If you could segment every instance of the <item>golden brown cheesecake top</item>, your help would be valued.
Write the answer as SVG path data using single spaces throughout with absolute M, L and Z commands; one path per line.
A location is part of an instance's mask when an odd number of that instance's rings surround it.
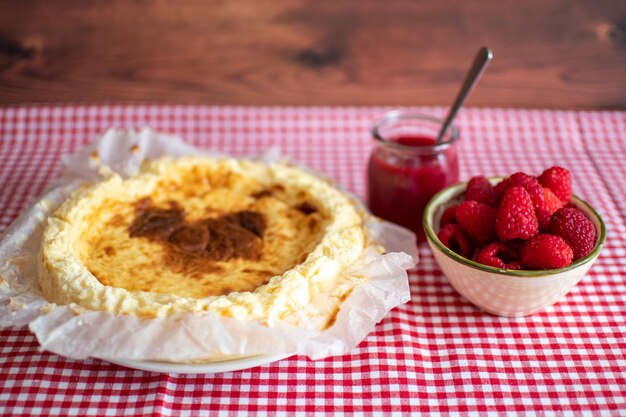
M 140 174 L 128 179 L 117 177 L 86 187 L 78 192 L 51 218 L 44 234 L 40 280 L 45 293 L 54 301 L 61 303 L 73 302 L 91 308 L 138 315 L 159 316 L 188 311 L 212 311 L 232 317 L 247 319 L 281 317 L 293 312 L 333 282 L 345 268 L 363 253 L 365 243 L 360 216 L 349 199 L 325 181 L 289 165 L 206 158 L 160 159 L 145 166 Z

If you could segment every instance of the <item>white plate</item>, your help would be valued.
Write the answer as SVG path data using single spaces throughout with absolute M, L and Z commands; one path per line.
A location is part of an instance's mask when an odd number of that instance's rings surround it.
M 202 373 L 215 373 L 235 371 L 246 369 L 278 361 L 293 355 L 294 354 L 279 354 L 275 355 L 257 355 L 243 358 L 205 363 L 196 363 L 192 364 L 151 361 L 146 361 L 111 359 L 102 359 L 112 363 L 130 368 L 147 371 L 165 373 L 197 374 Z

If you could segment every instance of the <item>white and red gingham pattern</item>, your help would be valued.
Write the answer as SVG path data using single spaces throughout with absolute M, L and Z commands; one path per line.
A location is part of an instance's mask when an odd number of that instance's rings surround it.
M 314 362 L 300 356 L 244 371 L 212 375 L 165 375 L 127 369 L 99 360 L 75 361 L 38 351 L 37 340 L 25 329 L 0 330 L 0 415 L 38 415 L 42 413 L 74 415 L 183 415 L 212 414 L 309 415 L 327 413 L 469 415 L 626 415 L 626 202 L 626 112 L 564 112 L 525 110 L 467 109 L 460 114 L 462 178 L 475 174 L 496 175 L 522 170 L 535 174 L 555 163 L 572 169 L 575 192 L 596 207 L 607 223 L 608 243 L 587 277 L 560 303 L 528 318 L 499 318 L 479 312 L 449 286 L 426 247 L 421 248 L 421 262 L 411 278 L 412 301 L 395 309 L 352 354 Z M 360 196 L 365 194 L 365 165 L 372 145 L 367 128 L 386 108 L 259 108 L 160 106 L 38 106 L 0 108 L 0 231 L 4 230 L 59 171 L 59 157 L 94 139 L 109 127 L 143 127 L 179 134 L 193 144 L 236 154 L 255 153 L 271 145 L 279 145 L 285 154 L 314 169 L 320 170 Z M 425 112 L 441 114 L 442 109 L 426 108 Z

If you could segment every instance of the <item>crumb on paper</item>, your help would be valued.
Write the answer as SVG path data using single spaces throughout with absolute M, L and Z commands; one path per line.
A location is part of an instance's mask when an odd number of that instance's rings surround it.
M 58 305 L 50 303 L 40 307 L 39 312 L 43 314 L 47 314 L 53 311 L 57 306 Z
M 136 144 L 135 144 L 130 147 L 130 152 L 135 153 L 137 153 L 140 149 L 140 147 Z
M 355 275 L 350 275 L 351 278 L 360 279 L 365 279 L 367 278 L 363 275 L 359 274 L 353 274 Z
M 8 306 L 13 310 L 18 310 L 26 308 L 28 306 L 23 303 L 19 301 L 12 297 L 13 298 L 9 298 L 9 301 Z
M 99 158 L 99 153 L 97 151 L 93 151 L 90 155 L 90 160 L 95 161 L 99 161 L 100 157 Z

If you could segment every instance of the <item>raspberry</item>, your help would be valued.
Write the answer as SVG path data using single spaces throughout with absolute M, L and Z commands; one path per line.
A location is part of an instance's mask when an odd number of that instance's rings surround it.
M 537 214 L 541 231 L 542 230 L 547 230 L 552 216 L 555 212 L 563 206 L 563 202 L 548 188 L 543 187 L 544 197 L 544 205 L 541 209 L 537 210 Z
M 456 253 L 466 258 L 470 259 L 474 251 L 473 245 L 458 224 L 447 224 L 441 228 L 438 234 L 439 240 L 447 247 Z
M 516 252 L 502 243 L 496 241 L 484 246 L 477 254 L 475 258 L 476 261 L 482 264 L 491 266 L 502 269 L 523 269 L 523 265 L 519 260 Z
M 456 214 L 456 210 L 457 212 L 458 205 L 454 205 L 449 207 L 445 209 L 441 217 L 440 222 L 440 227 L 442 227 L 447 224 L 453 223 L 457 223 Z
M 492 207 L 497 207 L 498 201 L 498 196 L 489 180 L 483 176 L 478 176 L 470 179 L 467 185 L 465 196 L 465 200 L 473 200 Z
M 557 166 L 553 166 L 542 173 L 538 179 L 542 186 L 548 188 L 565 203 L 568 203 L 572 195 L 571 174 L 567 169 Z
M 521 255 L 523 263 L 532 269 L 553 269 L 560 268 L 570 265 L 573 259 L 573 252 L 571 247 L 559 236 L 548 234 L 538 234 L 523 245 Z
M 496 239 L 495 222 L 497 212 L 494 208 L 476 201 L 465 201 L 459 205 L 456 214 L 457 221 L 463 230 L 472 241 L 478 245 L 483 245 Z
M 513 187 L 506 190 L 503 197 L 498 210 L 496 220 L 496 230 L 498 238 L 503 241 L 511 240 L 517 238 L 525 240 L 529 239 L 538 233 L 539 226 L 538 221 L 531 198 L 527 191 L 521 187 Z
M 525 244 L 525 240 L 515 239 L 506 242 L 506 246 L 512 251 L 517 254 L 518 254 L 517 258 L 519 259 L 519 254 L 521 251 L 522 246 Z
M 503 196 L 507 189 L 514 187 L 522 187 L 527 191 L 531 198 L 536 211 L 543 208 L 544 204 L 544 195 L 543 190 L 537 179 L 522 172 L 517 172 L 498 183 L 494 189 L 499 196 Z
M 595 245 L 596 235 L 596 229 L 594 225 L 585 215 L 585 214 L 576 208 L 567 208 L 562 208 L 555 212 L 549 224 L 549 229 L 550 233 L 562 237 L 573 250 L 574 261 L 580 259 L 589 254 Z

